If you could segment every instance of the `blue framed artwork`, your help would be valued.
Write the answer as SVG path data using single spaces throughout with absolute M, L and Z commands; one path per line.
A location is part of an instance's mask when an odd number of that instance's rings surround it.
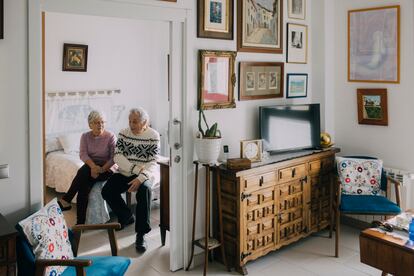
M 308 74 L 299 74 L 293 73 L 295 74 L 287 74 L 287 83 L 286 87 L 287 91 L 286 96 L 287 94 L 287 98 L 296 98 L 307 97 L 308 76 Z

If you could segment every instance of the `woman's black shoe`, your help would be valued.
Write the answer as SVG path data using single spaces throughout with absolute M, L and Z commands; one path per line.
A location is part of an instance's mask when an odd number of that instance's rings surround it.
M 57 202 L 62 211 L 66 211 L 71 209 L 73 207 L 71 205 L 64 207 L 62 203 L 58 200 Z

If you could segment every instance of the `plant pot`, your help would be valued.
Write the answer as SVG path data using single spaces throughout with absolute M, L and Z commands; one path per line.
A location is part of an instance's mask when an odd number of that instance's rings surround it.
M 199 162 L 204 163 L 209 163 L 209 164 L 218 162 L 217 161 L 220 153 L 222 139 L 220 138 L 196 138 L 195 141 L 195 148 L 198 159 Z

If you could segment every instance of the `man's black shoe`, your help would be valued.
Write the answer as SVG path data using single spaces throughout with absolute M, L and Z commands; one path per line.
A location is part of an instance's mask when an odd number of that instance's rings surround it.
M 134 223 L 135 221 L 134 215 L 130 215 L 132 216 L 125 222 L 119 222 L 121 226 L 121 228 L 120 229 L 116 229 L 116 231 L 119 231 L 123 229 L 127 226 Z
M 137 251 L 141 253 L 143 253 L 145 252 L 147 248 L 147 244 L 145 240 L 145 236 L 140 234 L 138 234 L 136 235 L 136 239 L 135 246 Z

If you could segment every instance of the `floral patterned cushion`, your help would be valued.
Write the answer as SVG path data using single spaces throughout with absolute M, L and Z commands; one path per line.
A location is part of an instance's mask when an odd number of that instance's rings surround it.
M 374 159 L 345 158 L 342 157 L 336 157 L 337 167 L 339 178 L 341 182 L 341 188 L 343 194 L 372 195 L 380 195 L 381 189 L 381 184 L 382 160 Z
M 68 235 L 68 229 L 61 210 L 55 198 L 37 212 L 25 219 L 19 222 L 19 223 L 28 241 L 31 245 L 36 259 L 73 259 L 73 254 Z M 46 271 L 45 275 L 60 275 L 67 267 L 55 266 L 53 267 L 48 267 Z

